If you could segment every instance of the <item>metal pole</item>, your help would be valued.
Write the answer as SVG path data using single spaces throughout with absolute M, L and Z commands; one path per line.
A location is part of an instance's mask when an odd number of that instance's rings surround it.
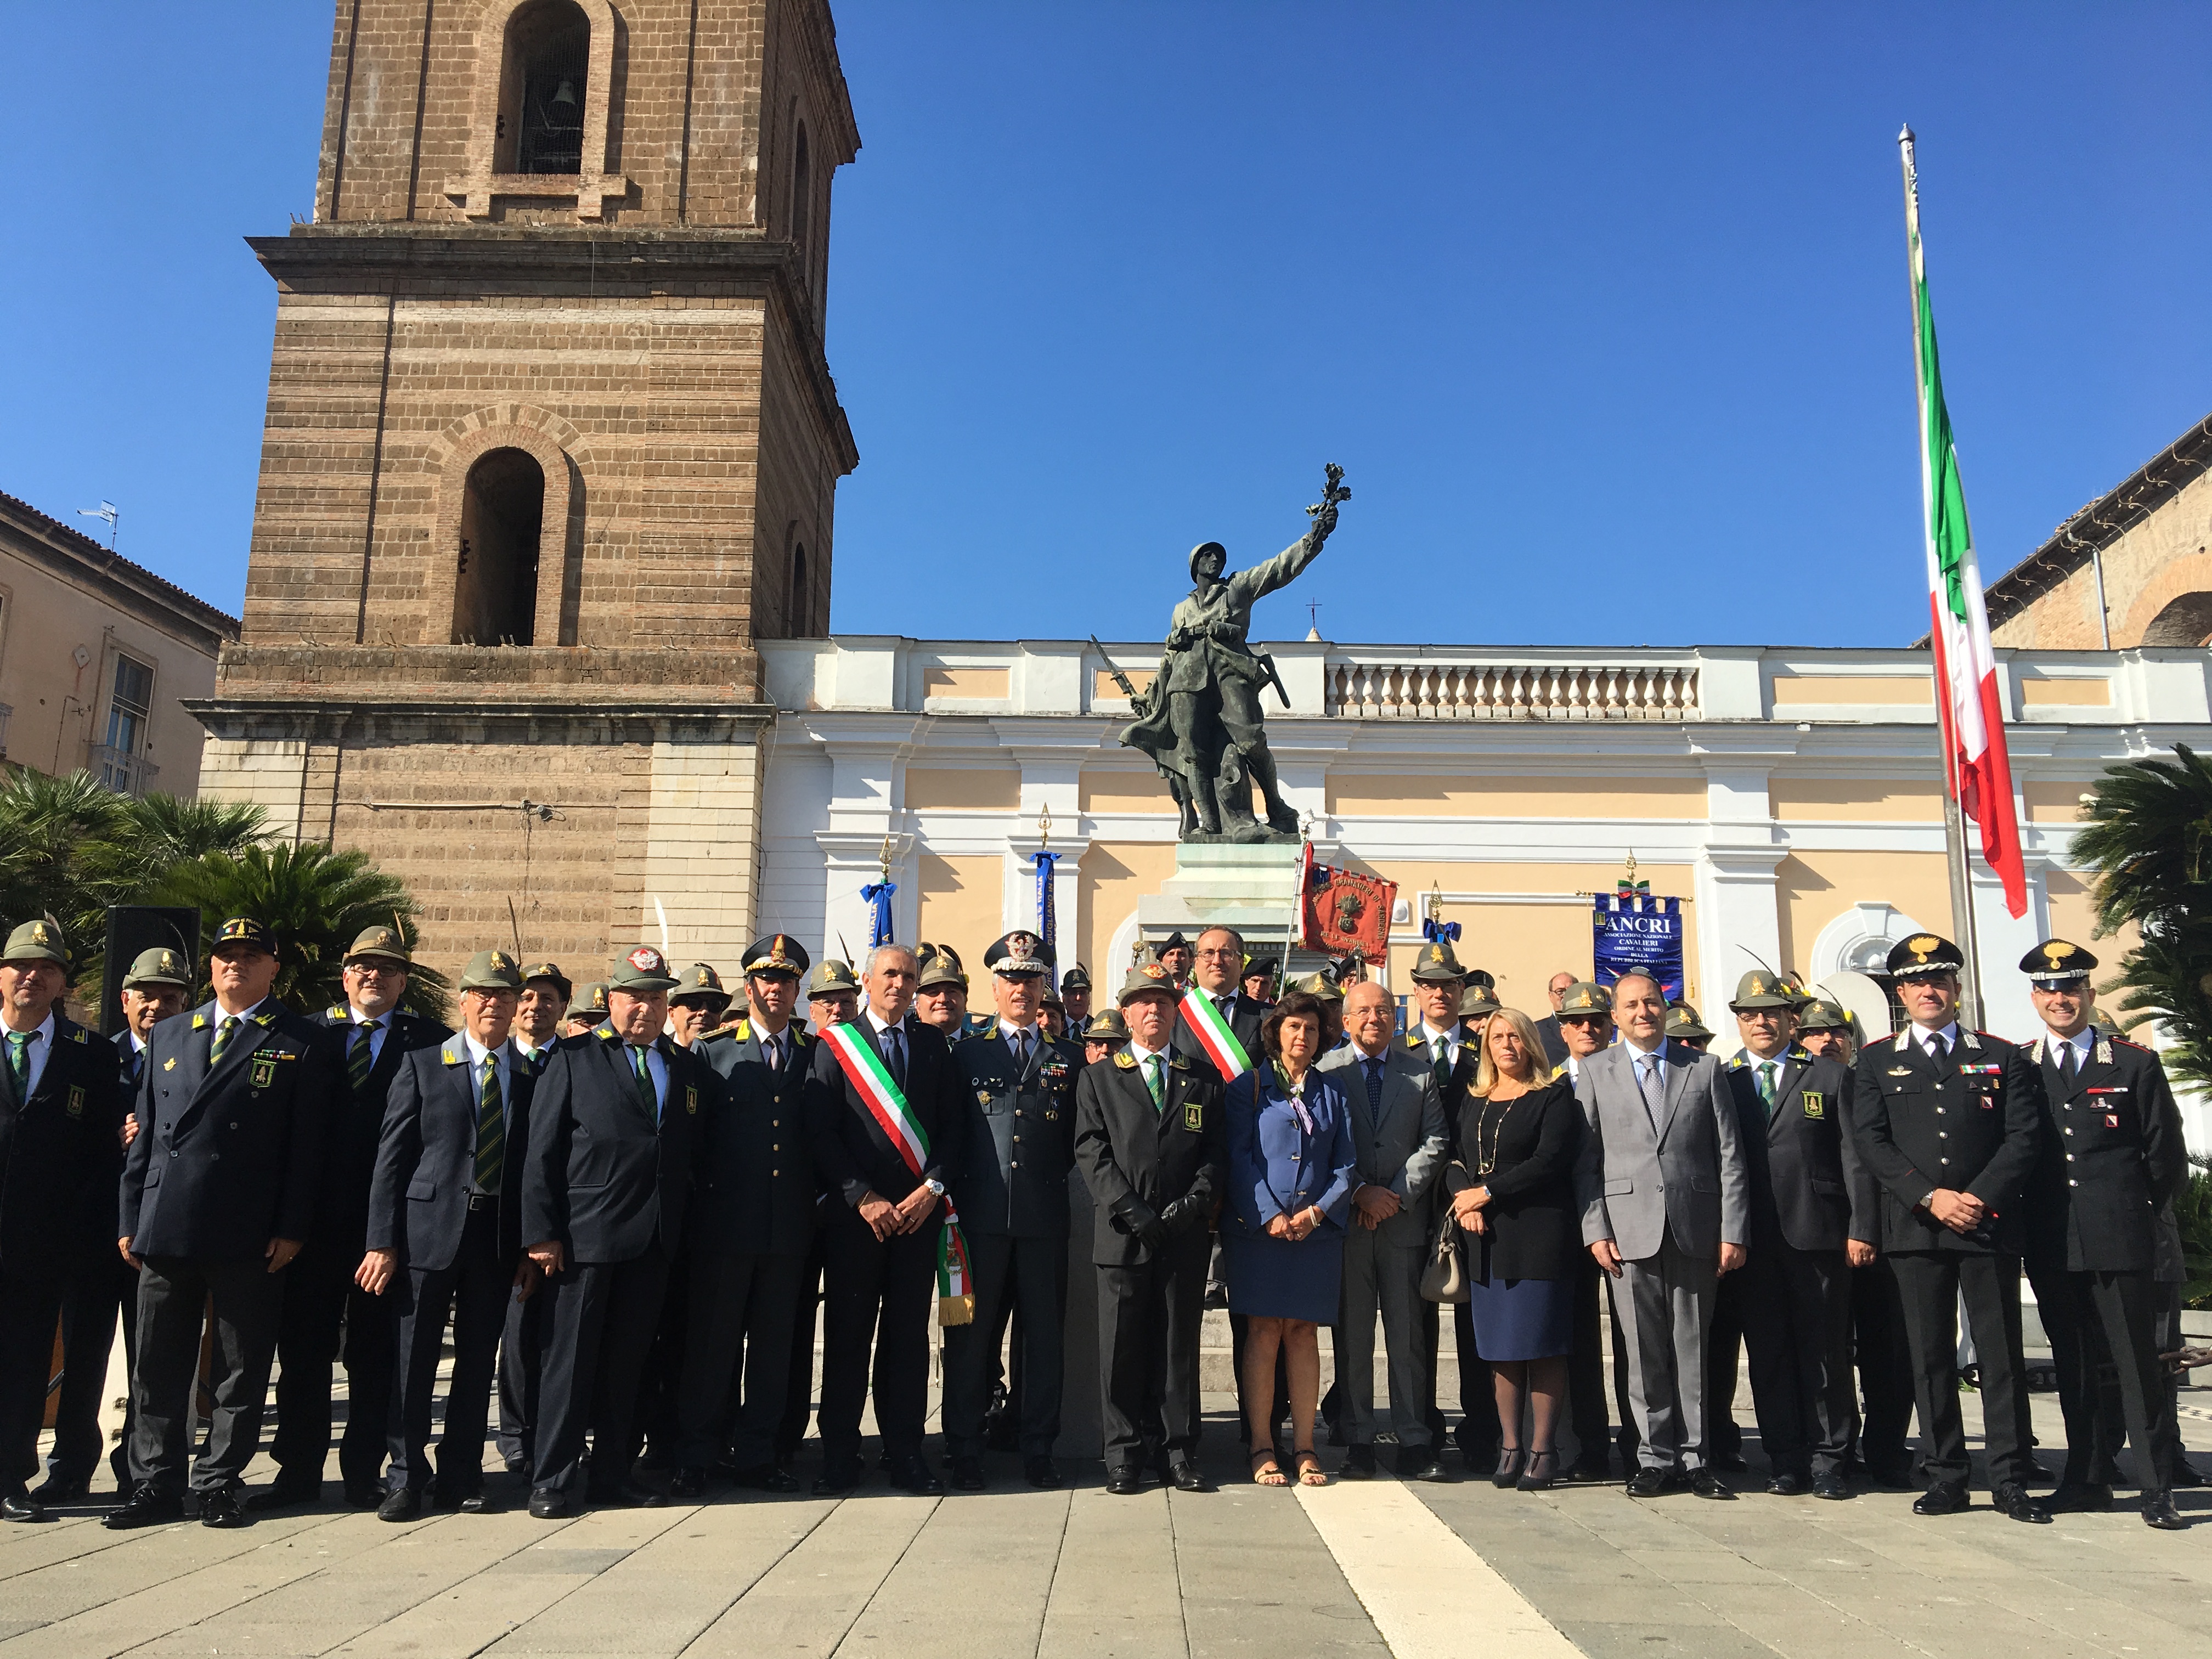
M 2092 563 L 2099 613 L 2101 649 L 2108 652 L 2112 649 L 2109 621 L 2100 549 L 2092 547 Z
M 1978 930 L 1973 911 L 1969 856 L 1962 812 L 1950 787 L 1948 763 L 1944 805 L 1946 846 L 1954 934 L 1966 962 L 1961 977 L 1961 1021 L 1971 1029 L 1979 1029 L 1982 1024 Z

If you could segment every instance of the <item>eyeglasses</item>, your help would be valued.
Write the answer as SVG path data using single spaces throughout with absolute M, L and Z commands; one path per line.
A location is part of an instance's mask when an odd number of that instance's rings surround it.
M 1200 950 L 1194 954 L 1199 959 L 1217 960 L 1229 959 L 1241 960 L 1242 952 L 1233 949 Z

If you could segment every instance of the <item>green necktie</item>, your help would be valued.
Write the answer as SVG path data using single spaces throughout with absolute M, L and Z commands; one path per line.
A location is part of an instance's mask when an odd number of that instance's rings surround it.
M 1436 1085 L 1440 1091 L 1449 1088 L 1453 1070 L 1447 1038 L 1440 1036 L 1434 1039 L 1434 1055 L 1432 1069 Z
M 657 1125 L 659 1121 L 659 1106 L 646 1058 L 646 1050 L 642 1048 L 629 1045 L 629 1049 L 642 1103 Z
M 501 1191 L 504 1145 L 503 1109 L 495 1056 L 488 1054 L 484 1059 L 478 1106 L 475 1159 L 475 1184 L 480 1192 L 495 1196 Z
M 357 1091 L 367 1086 L 374 1060 L 374 1036 L 380 1028 L 380 1021 L 368 1020 L 357 1023 L 355 1040 L 348 1058 L 349 1074 L 352 1087 Z
M 28 1042 L 34 1033 L 9 1031 L 6 1034 L 7 1048 L 7 1062 L 18 1103 L 22 1103 L 27 1097 L 29 1073 Z
M 1146 1085 L 1157 1109 L 1164 1110 L 1166 1103 L 1161 1069 L 1161 1059 L 1158 1054 L 1145 1055 L 1143 1061 Z
M 234 1037 L 241 1022 L 237 1016 L 226 1016 L 221 1022 L 211 1044 L 210 1058 L 210 1066 L 220 1061 Z
M 1756 1067 L 1756 1083 L 1757 1091 L 1766 1116 L 1771 1119 L 1776 1099 L 1776 1088 L 1778 1065 L 1773 1060 L 1761 1061 Z

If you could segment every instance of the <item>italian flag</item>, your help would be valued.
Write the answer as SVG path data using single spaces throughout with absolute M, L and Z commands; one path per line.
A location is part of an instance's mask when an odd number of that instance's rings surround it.
M 1984 590 L 1969 524 L 1953 431 L 1943 394 L 1921 234 L 1912 135 L 1908 128 L 1901 135 L 1911 272 L 1913 292 L 1925 543 L 1929 584 L 1936 699 L 1949 793 L 1978 827 L 1984 860 L 2001 880 L 2008 909 L 2016 919 L 2026 913 L 2025 877 Z
M 1231 1081 L 1252 1069 L 1252 1062 L 1211 998 L 1194 985 L 1186 988 L 1180 1005 L 1192 1031 L 1225 1081 Z

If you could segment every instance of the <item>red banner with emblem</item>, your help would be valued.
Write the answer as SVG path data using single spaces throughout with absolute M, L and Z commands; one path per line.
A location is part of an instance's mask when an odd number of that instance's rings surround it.
M 1302 905 L 1303 943 L 1306 948 L 1325 950 L 1338 957 L 1357 951 L 1370 963 L 1385 961 L 1397 884 L 1374 876 L 1316 863 L 1310 865 Z

